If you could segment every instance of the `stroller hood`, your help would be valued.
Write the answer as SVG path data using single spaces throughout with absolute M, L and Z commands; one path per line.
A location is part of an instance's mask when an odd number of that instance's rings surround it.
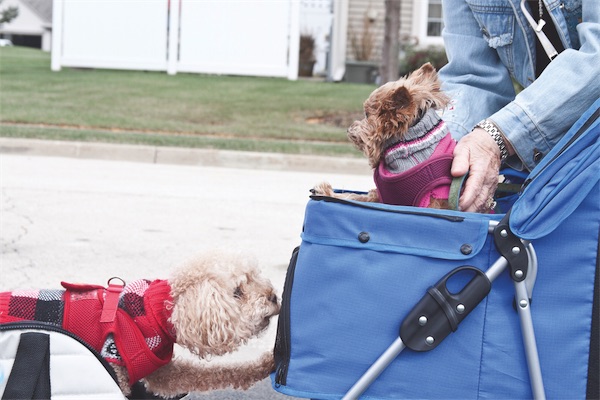
M 512 207 L 510 218 L 510 228 L 518 236 L 524 239 L 531 240 L 541 238 L 552 232 L 557 227 L 573 212 L 592 190 L 598 191 L 598 181 L 600 177 L 600 98 L 590 107 L 557 144 L 553 149 L 531 173 L 522 194 Z

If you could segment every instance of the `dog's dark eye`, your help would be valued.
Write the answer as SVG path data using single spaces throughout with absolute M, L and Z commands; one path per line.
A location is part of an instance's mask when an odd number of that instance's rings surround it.
M 240 286 L 236 287 L 233 294 L 235 298 L 240 299 L 243 297 L 243 292 Z

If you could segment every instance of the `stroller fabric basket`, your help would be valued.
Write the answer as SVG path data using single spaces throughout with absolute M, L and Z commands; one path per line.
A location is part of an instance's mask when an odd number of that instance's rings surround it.
M 488 226 L 504 218 L 504 214 L 478 214 L 347 201 L 326 197 L 313 197 L 307 204 L 301 244 L 293 253 L 286 279 L 275 347 L 277 369 L 271 376 L 273 387 L 279 392 L 293 396 L 321 399 L 340 399 L 398 336 L 401 322 L 430 287 L 451 271 L 468 265 L 444 283 L 451 293 L 458 294 L 475 273 L 471 267 L 484 271 L 500 257 Z M 537 255 L 538 267 L 531 305 L 531 311 L 546 396 L 550 398 L 585 398 L 590 374 L 597 374 L 597 339 L 591 347 L 594 294 L 597 277 L 600 222 L 600 201 L 598 139 L 600 130 L 597 121 L 600 102 L 571 130 L 592 137 L 576 154 L 588 153 L 587 176 L 578 187 L 586 189 L 572 196 L 556 195 L 557 202 L 576 202 L 562 207 L 542 201 L 545 221 L 539 222 L 520 213 L 517 218 L 534 227 L 531 242 Z M 433 350 L 424 352 L 409 350 L 402 352 L 364 392 L 364 399 L 434 398 L 530 398 L 532 393 L 515 300 L 515 288 L 509 274 L 505 271 L 494 281 L 490 292 L 446 339 Z M 567 162 L 561 171 L 548 167 L 549 171 L 531 173 L 551 180 L 540 189 L 532 183 L 534 190 L 555 190 L 566 184 L 551 181 L 553 175 L 578 182 L 577 177 L 566 177 L 561 172 L 578 170 Z M 539 196 L 523 193 L 537 201 Z M 523 227 L 522 238 L 530 232 Z M 547 158 L 560 159 L 560 153 Z

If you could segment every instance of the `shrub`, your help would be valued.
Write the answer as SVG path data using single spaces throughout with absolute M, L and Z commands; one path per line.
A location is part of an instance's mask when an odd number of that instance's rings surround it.
M 425 48 L 417 48 L 414 46 L 410 46 L 405 49 L 404 55 L 400 57 L 399 70 L 401 77 L 417 69 L 425 63 L 429 62 L 438 70 L 448 62 L 445 50 L 442 46 L 429 46 Z
M 315 38 L 309 34 L 302 34 L 300 37 L 300 47 L 299 58 L 301 62 L 314 62 L 316 58 L 315 59 L 316 42 Z

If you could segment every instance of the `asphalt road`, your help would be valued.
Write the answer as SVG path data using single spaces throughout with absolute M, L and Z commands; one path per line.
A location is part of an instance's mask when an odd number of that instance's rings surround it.
M 0 291 L 18 288 L 56 288 L 63 281 L 105 284 L 110 277 L 118 276 L 126 280 L 141 278 L 164 278 L 172 267 L 204 249 L 218 247 L 242 251 L 255 258 L 281 294 L 287 266 L 293 248 L 299 244 L 305 207 L 311 186 L 323 180 L 331 182 L 334 187 L 365 190 L 373 186 L 369 173 L 349 174 L 331 172 L 335 166 L 324 172 L 301 172 L 289 167 L 295 163 L 267 164 L 258 156 L 251 159 L 235 159 L 235 167 L 165 164 L 112 160 L 15 154 L 29 152 L 9 150 L 4 141 L 0 161 Z M 272 390 L 266 379 L 247 392 L 221 391 L 205 394 L 195 393 L 187 397 L 195 399 L 289 399 Z M 268 331 L 235 354 L 213 362 L 250 359 L 273 347 L 276 323 L 275 317 Z M 129 158 L 124 154 L 109 154 L 99 158 Z

